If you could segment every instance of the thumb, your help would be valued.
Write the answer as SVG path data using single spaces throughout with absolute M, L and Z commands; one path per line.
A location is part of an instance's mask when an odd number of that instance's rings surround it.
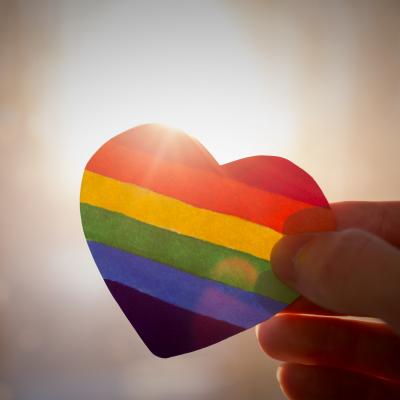
M 277 276 L 291 287 L 313 302 L 320 306 L 336 312 L 357 315 L 376 317 L 386 320 L 400 333 L 400 251 L 381 239 L 364 231 L 352 229 L 342 231 L 317 234 L 310 234 L 287 236 L 280 240 L 272 251 L 271 260 L 272 267 Z

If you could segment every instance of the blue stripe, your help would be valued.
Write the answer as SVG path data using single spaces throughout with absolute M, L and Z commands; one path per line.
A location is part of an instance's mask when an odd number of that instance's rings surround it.
M 163 264 L 93 241 L 88 241 L 91 252 L 104 279 L 117 282 L 159 299 L 163 301 L 208 317 L 227 322 L 247 329 L 267 319 L 288 305 L 264 296 L 249 292 L 214 281 L 198 277 Z

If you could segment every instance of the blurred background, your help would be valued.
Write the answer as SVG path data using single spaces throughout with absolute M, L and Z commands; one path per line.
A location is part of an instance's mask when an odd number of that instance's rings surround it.
M 320 185 L 330 201 L 359 199 L 370 200 L 392 200 L 400 198 L 400 1 L 324 1 L 206 1 L 144 1 L 0 0 L 0 176 L 1 188 L 0 347 L 0 400 L 9 400 L 212 399 L 283 399 L 275 380 L 276 363 L 260 352 L 253 331 L 246 332 L 207 349 L 169 360 L 158 359 L 148 352 L 106 289 L 84 241 L 79 214 L 79 193 L 82 170 L 91 154 L 110 136 L 147 121 L 165 123 L 183 129 L 200 139 L 221 163 L 248 155 L 267 154 L 286 156 L 310 173 Z

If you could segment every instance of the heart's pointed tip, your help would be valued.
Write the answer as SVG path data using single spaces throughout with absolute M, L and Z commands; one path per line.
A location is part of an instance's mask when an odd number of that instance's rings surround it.
M 183 356 L 195 352 L 193 351 L 198 351 L 203 349 L 204 347 L 183 352 L 173 352 L 163 351 L 169 349 L 164 349 L 160 351 L 151 349 L 151 348 L 146 345 L 151 354 L 156 357 L 164 360 L 180 356 Z
M 154 350 L 146 345 L 151 354 L 156 357 L 162 359 L 168 359 L 185 353 L 171 353 L 167 351 L 162 351 L 168 349 L 164 349 L 160 351 L 158 350 Z

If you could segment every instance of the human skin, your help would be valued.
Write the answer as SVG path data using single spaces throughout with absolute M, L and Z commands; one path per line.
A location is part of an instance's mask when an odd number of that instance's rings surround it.
M 337 221 L 338 232 L 285 236 L 273 249 L 271 260 L 272 268 L 279 278 L 304 296 L 284 311 L 258 326 L 256 332 L 261 348 L 272 357 L 284 361 L 277 374 L 283 392 L 292 400 L 333 399 L 400 399 L 400 202 L 344 202 L 331 205 Z M 345 316 L 372 317 L 380 320 L 358 320 Z

